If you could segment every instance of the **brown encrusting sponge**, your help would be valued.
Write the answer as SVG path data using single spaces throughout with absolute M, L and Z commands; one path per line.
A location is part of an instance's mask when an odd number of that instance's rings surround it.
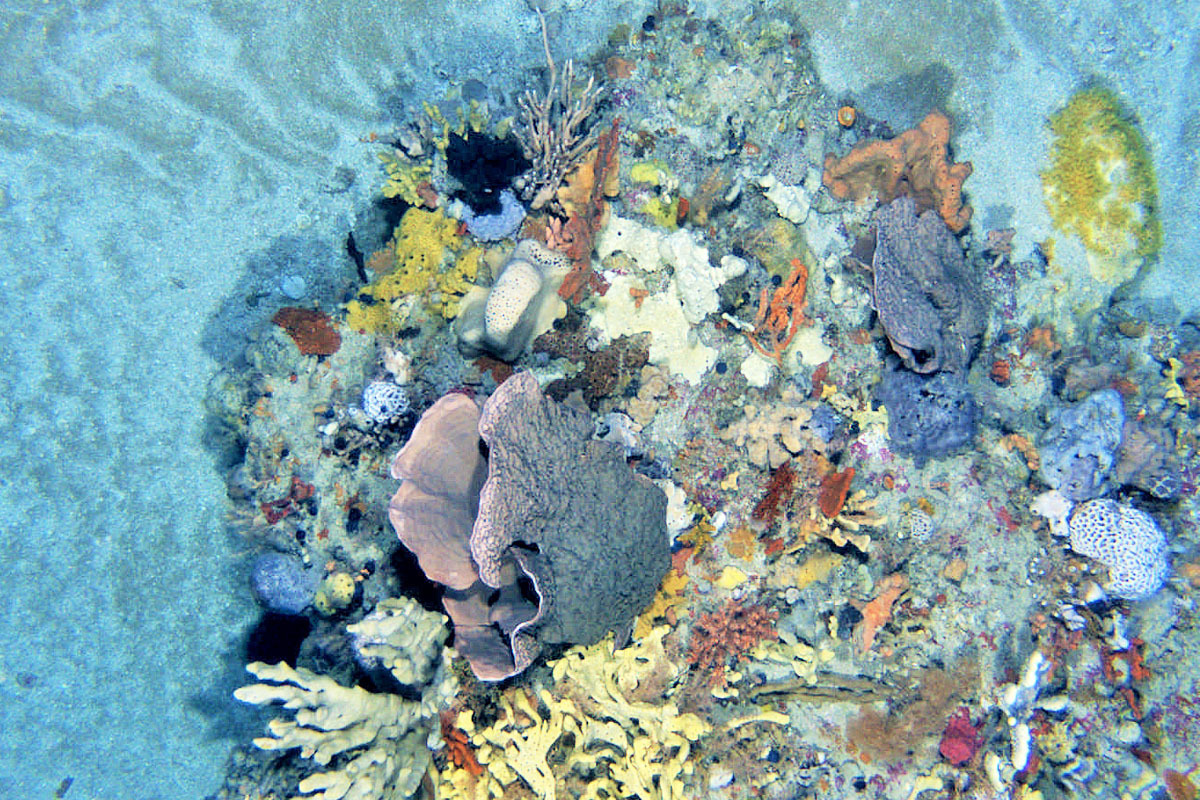
M 294 341 L 302 354 L 309 355 L 327 356 L 336 353 L 341 344 L 341 336 L 333 325 L 328 315 L 319 310 L 299 307 L 286 307 L 279 310 L 272 318 L 272 322 L 285 330 Z

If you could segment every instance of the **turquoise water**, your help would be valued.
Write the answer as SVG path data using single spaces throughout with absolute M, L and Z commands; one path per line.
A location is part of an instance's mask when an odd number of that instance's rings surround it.
M 379 186 L 378 161 L 364 140 L 469 77 L 506 92 L 542 60 L 536 18 L 523 2 L 327 2 L 308 9 L 291 3 L 7 3 L 0 12 L 0 417 L 0 580 L 0 797 L 48 798 L 69 779 L 68 798 L 194 799 L 217 791 L 231 746 L 260 732 L 260 720 L 229 699 L 243 679 L 244 638 L 258 615 L 246 586 L 248 545 L 224 523 L 228 507 L 218 456 L 205 444 L 203 397 L 210 376 L 239 358 L 246 330 L 284 302 L 283 279 L 302 276 L 306 301 L 336 299 L 355 274 L 342 246 Z M 987 227 L 1016 225 L 1024 248 L 1047 226 L 1036 177 L 1044 119 L 1078 83 L 1100 78 L 1122 93 L 1140 114 L 1159 174 L 1165 243 L 1160 262 L 1138 291 L 1172 298 L 1183 313 L 1197 309 L 1200 111 L 1200 3 L 1078 3 L 1061 16 L 1052 2 L 937 3 L 808 3 L 803 12 L 822 81 L 903 130 L 933 105 L 946 106 L 964 123 L 956 134 L 957 157 L 973 161 L 972 199 Z M 551 13 L 558 53 L 590 53 L 617 22 L 640 23 L 644 5 L 591 3 Z M 700 10 L 729 20 L 745 10 L 714 1 Z

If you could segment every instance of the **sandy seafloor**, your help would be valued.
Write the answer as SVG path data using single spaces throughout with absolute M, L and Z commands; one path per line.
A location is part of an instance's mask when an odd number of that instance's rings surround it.
M 330 303 L 355 280 L 343 239 L 380 187 L 378 160 L 364 138 L 413 114 L 420 103 L 471 77 L 507 93 L 542 59 L 535 17 L 523 2 L 482 3 L 342 2 L 316 3 L 6 3 L 0 16 L 0 284 L 3 288 L 0 503 L 3 603 L 0 655 L 0 797 L 48 798 L 70 778 L 66 798 L 150 800 L 205 797 L 219 787 L 231 746 L 260 731 L 260 719 L 231 703 L 230 691 L 243 683 L 242 643 L 258 612 L 245 586 L 245 541 L 227 530 L 225 485 L 202 438 L 207 380 L 240 353 L 246 332 L 284 303 L 280 281 L 296 274 L 306 279 L 305 299 Z M 1200 309 L 1197 150 L 1200 138 L 1200 3 L 1057 3 L 816 2 L 801 11 L 822 83 L 901 131 L 938 106 L 956 117 L 955 157 L 975 164 L 967 187 L 979 226 L 1018 228 L 1017 252 L 1049 234 L 1036 173 L 1046 150 L 1044 118 L 1086 80 L 1108 84 L 1137 110 L 1159 177 L 1165 247 L 1139 292 L 1172 297 L 1182 312 Z M 639 4 L 570 3 L 551 14 L 556 53 L 587 58 L 619 21 L 638 26 L 647 10 Z M 713 3 L 694 12 L 729 20 L 749 12 L 738 4 Z

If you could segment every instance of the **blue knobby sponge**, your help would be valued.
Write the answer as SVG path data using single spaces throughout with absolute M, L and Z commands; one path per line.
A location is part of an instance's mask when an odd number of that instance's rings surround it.
M 301 614 L 312 601 L 317 586 L 321 579 L 321 571 L 313 567 L 306 567 L 302 560 L 295 556 L 277 552 L 269 552 L 258 557 L 253 564 L 251 580 L 255 595 L 266 608 L 277 613 L 294 615 Z
M 979 409 L 962 378 L 953 373 L 941 372 L 931 376 L 918 374 L 900 367 L 893 367 L 884 376 L 876 391 L 876 398 L 885 405 L 888 412 L 890 444 L 895 453 L 912 456 L 920 467 L 927 459 L 947 456 L 969 444 L 975 435 Z
M 478 213 L 468 205 L 462 213 L 462 218 L 471 234 L 484 241 L 492 242 L 515 236 L 525 216 L 525 208 L 510 190 L 504 190 L 499 197 L 499 206 L 495 212 L 486 214 Z
M 1040 474 L 1045 483 L 1073 501 L 1078 502 L 1101 496 L 1105 487 L 1105 482 L 1121 444 L 1125 418 L 1122 398 L 1116 390 L 1109 389 L 1095 392 L 1082 401 L 1061 411 L 1054 422 L 1039 440 Z

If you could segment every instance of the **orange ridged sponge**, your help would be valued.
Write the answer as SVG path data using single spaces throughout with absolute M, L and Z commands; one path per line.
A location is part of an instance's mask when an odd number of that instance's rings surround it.
M 836 198 L 861 201 L 876 193 L 881 201 L 887 203 L 902 195 L 912 196 L 919 212 L 934 208 L 953 232 L 960 232 L 970 221 L 972 209 L 962 201 L 962 184 L 972 172 L 971 162 L 952 163 L 948 156 L 950 121 L 941 111 L 933 111 L 916 127 L 892 139 L 859 143 L 845 156 L 839 159 L 830 154 L 825 157 L 823 183 Z

